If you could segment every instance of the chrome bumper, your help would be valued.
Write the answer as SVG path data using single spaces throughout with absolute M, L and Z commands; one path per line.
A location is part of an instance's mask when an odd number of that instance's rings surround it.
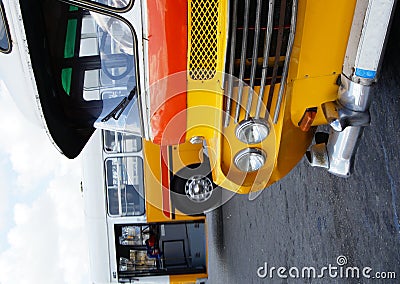
M 331 128 L 329 139 L 324 143 L 314 144 L 306 155 L 311 165 L 327 168 L 329 172 L 341 177 L 347 177 L 352 173 L 354 166 L 354 160 L 357 149 L 364 127 L 368 126 L 370 121 L 369 108 L 371 100 L 371 86 L 376 80 L 380 62 L 395 0 L 357 0 L 351 31 L 344 60 L 343 69 L 340 79 L 340 86 L 337 101 L 324 103 L 322 107 L 326 118 Z
M 326 119 L 331 127 L 331 131 L 327 142 L 313 145 L 310 149 L 306 156 L 311 165 L 328 169 L 329 172 L 340 177 L 348 177 L 353 172 L 355 155 L 364 127 L 368 126 L 370 121 L 369 108 L 371 97 L 370 92 L 371 86 L 358 84 L 351 81 L 343 75 L 341 75 L 341 84 L 339 90 L 338 100 L 333 102 L 328 102 L 322 105 Z

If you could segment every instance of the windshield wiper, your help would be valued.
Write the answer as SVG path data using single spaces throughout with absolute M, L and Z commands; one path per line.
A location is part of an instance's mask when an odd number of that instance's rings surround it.
M 120 103 L 106 116 L 101 120 L 101 122 L 105 122 L 112 118 L 116 119 L 117 121 L 125 109 L 128 105 L 131 100 L 133 99 L 136 94 L 136 89 L 137 91 L 136 85 L 131 91 L 127 97 L 124 97 Z

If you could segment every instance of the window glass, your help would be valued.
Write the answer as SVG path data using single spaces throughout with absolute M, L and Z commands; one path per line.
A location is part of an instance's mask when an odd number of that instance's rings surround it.
M 98 30 L 99 46 L 101 62 L 101 84 L 104 86 L 126 86 L 134 74 L 133 45 L 133 39 L 131 31 L 126 24 L 117 19 L 101 15 L 96 15 L 96 22 L 99 26 Z
M 98 100 L 100 99 L 99 94 L 99 70 L 87 70 L 86 72 L 85 70 L 84 83 L 84 87 L 83 96 L 84 100 L 88 101 L 91 100 Z
M 9 36 L 9 32 L 8 27 L 5 16 L 3 5 L 2 1 L 0 0 L 0 12 L 1 16 L 0 23 L 0 51 L 8 53 L 11 49 L 11 45 Z
M 66 23 L 64 53 L 64 66 L 61 72 L 62 85 L 68 96 L 80 98 L 83 97 L 84 100 L 98 100 L 102 98 L 102 92 L 113 93 L 113 97 L 118 96 L 123 97 L 127 96 L 136 84 L 134 45 L 134 40 L 132 32 L 128 26 L 120 20 L 109 16 L 103 15 L 90 11 L 70 6 L 67 13 L 68 14 Z
M 137 152 L 141 151 L 142 147 L 142 138 L 131 134 L 118 132 L 114 131 L 106 130 L 103 132 L 104 142 L 104 148 L 106 152 L 111 153 L 128 153 Z
M 143 180 L 143 160 L 139 157 L 115 157 L 106 159 L 106 178 L 108 202 L 108 211 L 110 216 L 134 216 L 143 215 L 145 212 L 144 191 Z
M 84 85 L 84 89 L 86 90 L 90 90 L 94 88 L 98 88 L 99 84 L 99 70 L 87 70 L 86 72 L 85 70 Z
M 97 38 L 82 38 L 81 41 L 80 55 L 81 57 L 85 56 L 89 56 L 98 55 L 99 53 L 97 43 Z
M 82 34 L 85 35 L 92 37 L 97 37 L 97 26 L 95 21 L 94 18 L 89 15 L 84 15 L 82 21 Z

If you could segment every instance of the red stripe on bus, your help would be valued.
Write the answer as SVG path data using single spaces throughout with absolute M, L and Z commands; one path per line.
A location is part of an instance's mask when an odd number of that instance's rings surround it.
M 166 146 L 162 146 L 161 149 L 161 172 L 162 194 L 162 210 L 165 216 L 169 218 L 171 217 L 170 202 L 170 197 L 169 178 L 168 157 L 168 147 Z

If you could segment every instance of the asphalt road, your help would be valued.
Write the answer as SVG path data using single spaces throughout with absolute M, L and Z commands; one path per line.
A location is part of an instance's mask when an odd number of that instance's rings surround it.
M 372 122 L 370 127 L 366 128 L 358 150 L 355 173 L 349 179 L 342 179 L 331 175 L 322 169 L 312 168 L 303 159 L 291 173 L 282 180 L 267 189 L 254 201 L 249 201 L 247 196 L 236 195 L 218 210 L 208 214 L 209 240 L 209 283 L 216 283 L 400 283 L 400 156 L 399 152 L 400 134 L 400 7 L 399 4 L 391 31 L 379 80 L 374 90 L 374 100 L 371 107 Z M 276 269 L 264 278 L 258 277 L 257 270 L 266 263 L 268 272 L 272 266 L 287 268 L 280 274 L 289 276 L 285 279 L 279 277 Z M 395 272 L 398 279 L 382 280 L 372 279 L 372 277 L 386 276 L 375 272 Z M 304 278 L 301 271 L 305 267 L 315 267 L 317 276 L 323 273 L 323 277 L 307 278 L 312 275 L 312 270 L 304 270 Z M 351 270 L 346 273 L 347 267 L 357 267 L 360 272 L 360 278 L 353 278 Z M 295 275 L 298 268 L 300 278 L 296 279 L 288 275 Z M 365 266 L 365 273 L 370 279 L 361 276 Z M 348 263 L 341 266 L 337 263 L 344 260 Z M 259 269 L 259 275 L 265 274 L 265 269 Z M 387 277 L 394 274 L 385 273 Z M 320 270 L 325 266 L 327 270 Z

